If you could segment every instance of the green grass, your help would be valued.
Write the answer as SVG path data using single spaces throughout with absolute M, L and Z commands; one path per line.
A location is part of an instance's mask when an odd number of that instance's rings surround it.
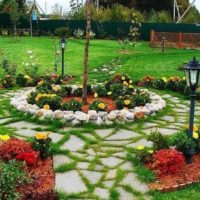
M 102 65 L 110 62 L 114 59 L 120 59 L 120 64 L 123 66 L 115 71 L 127 73 L 135 80 L 139 80 L 146 75 L 160 76 L 166 76 L 166 77 L 178 75 L 179 76 L 183 76 L 183 72 L 178 70 L 178 67 L 182 65 L 186 61 L 190 60 L 193 56 L 200 57 L 200 51 L 192 50 L 166 49 L 164 54 L 159 48 L 150 48 L 148 42 L 138 42 L 134 49 L 129 48 L 130 54 L 120 53 L 121 48 L 117 41 L 105 40 L 91 40 L 89 54 L 89 62 L 90 80 L 97 78 L 101 80 L 102 76 L 97 76 L 98 73 L 92 72 L 93 69 Z M 24 37 L 14 40 L 8 37 L 0 37 L 0 48 L 5 54 L 7 58 L 18 64 L 18 71 L 23 72 L 22 62 L 26 62 L 27 54 L 27 50 L 32 50 L 39 60 L 41 66 L 39 72 L 42 74 L 53 71 L 54 65 L 54 56 L 55 44 L 59 50 L 59 40 L 56 38 L 46 38 L 48 37 L 32 38 Z M 79 81 L 82 74 L 84 45 L 84 40 L 69 39 L 67 45 L 65 56 L 66 67 L 65 72 L 71 75 L 77 76 Z

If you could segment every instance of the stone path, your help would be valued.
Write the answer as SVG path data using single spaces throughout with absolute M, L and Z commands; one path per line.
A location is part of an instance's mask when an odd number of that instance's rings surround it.
M 1 104 L 0 120 L 0 124 L 5 124 L 0 126 L 12 131 L 16 137 L 24 138 L 33 137 L 37 130 L 50 132 L 50 136 L 58 153 L 53 157 L 54 161 L 54 167 L 56 171 L 56 190 L 63 191 L 68 195 L 72 195 L 76 199 L 96 199 L 109 200 L 112 195 L 113 190 L 118 193 L 118 200 L 152 199 L 148 193 L 148 188 L 146 184 L 140 181 L 134 171 L 134 167 L 131 162 L 127 161 L 126 157 L 127 153 L 127 148 L 137 148 L 138 145 L 143 145 L 149 147 L 153 144 L 145 139 L 153 131 L 158 130 L 165 135 L 172 135 L 185 126 L 188 122 L 189 102 L 180 100 L 180 99 L 167 94 L 162 96 L 167 100 L 167 108 L 163 111 L 166 115 L 150 119 L 143 123 L 135 123 L 127 129 L 119 129 L 115 128 L 103 129 L 79 129 L 67 127 L 60 129 L 56 132 L 51 130 L 48 125 L 39 125 L 33 122 L 28 122 L 24 120 L 19 121 L 15 121 L 15 116 L 11 115 L 4 104 Z M 0 101 L 4 102 L 14 94 L 11 93 L 0 95 Z M 200 103 L 197 103 L 196 110 L 197 117 L 196 122 L 199 123 L 200 107 Z M 127 190 L 127 187 L 132 188 L 132 190 Z

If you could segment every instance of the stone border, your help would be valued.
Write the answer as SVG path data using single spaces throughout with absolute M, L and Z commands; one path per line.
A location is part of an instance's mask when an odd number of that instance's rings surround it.
M 28 95 L 33 91 L 36 89 L 32 88 L 27 91 L 20 91 L 16 92 L 14 97 L 12 98 L 11 99 L 11 105 L 17 109 L 19 111 L 26 113 L 28 113 L 34 116 L 38 116 L 40 120 L 51 119 L 55 119 L 62 120 L 65 122 L 69 123 L 71 125 L 77 125 L 83 123 L 91 122 L 97 125 L 103 125 L 101 124 L 111 125 L 115 122 L 123 123 L 124 122 L 133 122 L 137 117 L 137 113 L 141 113 L 145 115 L 155 115 L 156 112 L 161 110 L 166 107 L 166 102 L 158 95 L 152 92 L 149 92 L 150 94 L 151 103 L 147 103 L 145 106 L 141 107 L 135 107 L 134 109 L 124 110 L 114 110 L 109 113 L 100 111 L 101 112 L 98 112 L 94 110 L 90 110 L 86 113 L 79 111 L 75 112 L 71 111 L 66 111 L 56 110 L 56 111 L 41 109 L 36 105 L 28 104 L 27 99 Z

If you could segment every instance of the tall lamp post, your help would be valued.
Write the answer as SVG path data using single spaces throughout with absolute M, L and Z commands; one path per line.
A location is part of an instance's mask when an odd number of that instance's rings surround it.
M 189 130 L 188 135 L 191 139 L 193 136 L 194 117 L 195 105 L 196 90 L 200 84 L 200 65 L 198 61 L 197 61 L 195 57 L 189 63 L 189 64 L 184 66 L 184 69 L 186 78 L 187 86 L 190 88 L 191 92 L 190 97 L 191 95 L 190 110 L 190 115 Z M 189 154 L 188 163 L 192 163 L 192 152 L 188 152 Z
M 62 54 L 62 79 L 64 76 L 64 65 L 65 65 L 64 61 L 64 57 L 65 47 L 66 41 L 65 37 L 62 37 L 60 41 L 61 48 Z

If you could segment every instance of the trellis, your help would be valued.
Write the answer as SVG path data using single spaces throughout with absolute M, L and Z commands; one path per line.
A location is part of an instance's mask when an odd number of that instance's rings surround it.
M 162 47 L 163 41 L 164 39 L 164 44 L 166 48 L 171 48 L 188 49 L 199 49 L 200 47 L 200 33 L 194 33 L 170 32 L 156 32 L 153 30 L 151 30 L 150 37 L 150 46 L 153 47 Z

